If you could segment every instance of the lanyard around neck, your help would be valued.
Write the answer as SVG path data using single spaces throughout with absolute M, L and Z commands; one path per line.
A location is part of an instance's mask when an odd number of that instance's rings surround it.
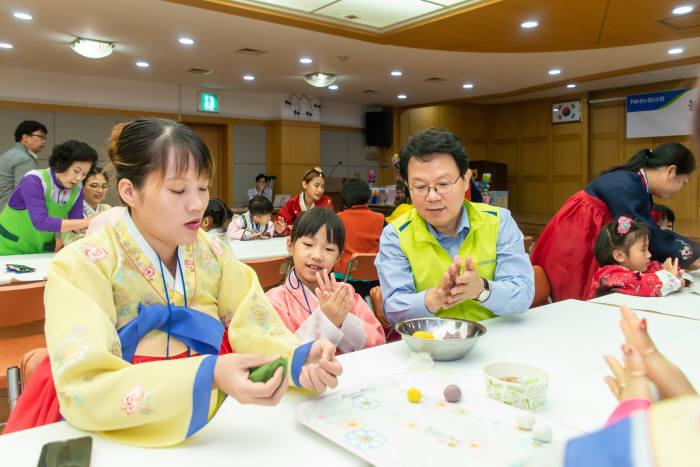
M 296 274 L 294 266 L 292 267 L 289 273 L 288 277 L 288 281 L 291 288 L 295 290 L 301 288 L 302 293 L 306 302 L 307 310 L 308 314 L 312 314 L 309 302 L 307 296 L 305 292 L 305 287 Z M 297 282 L 296 286 L 292 285 L 291 279 L 292 277 L 292 273 Z
M 156 253 L 158 258 L 161 272 L 161 276 L 166 297 L 166 301 L 169 313 L 167 334 L 166 355 L 166 360 L 169 360 L 169 344 L 171 332 L 172 311 L 171 304 L 169 297 L 168 288 L 164 276 L 164 271 L 162 261 L 159 255 Z M 178 252 L 176 249 L 176 254 L 177 268 L 180 272 L 183 287 L 184 305 L 187 309 L 187 292 L 184 279 L 184 273 L 180 265 Z M 188 358 L 190 355 L 190 347 L 187 346 Z M 175 282 L 177 275 L 177 271 L 176 273 Z

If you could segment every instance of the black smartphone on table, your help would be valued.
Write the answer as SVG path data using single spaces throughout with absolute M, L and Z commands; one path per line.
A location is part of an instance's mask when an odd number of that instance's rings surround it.
M 37 467 L 89 467 L 90 463 L 92 443 L 92 438 L 89 436 L 61 441 L 51 442 L 43 445 Z

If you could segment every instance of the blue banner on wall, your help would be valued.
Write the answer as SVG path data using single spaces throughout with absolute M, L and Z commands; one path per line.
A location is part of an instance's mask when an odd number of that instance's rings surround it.
M 696 89 L 675 90 L 628 96 L 627 101 L 627 138 L 635 138 L 663 136 L 685 135 L 690 134 L 692 115 L 696 105 Z

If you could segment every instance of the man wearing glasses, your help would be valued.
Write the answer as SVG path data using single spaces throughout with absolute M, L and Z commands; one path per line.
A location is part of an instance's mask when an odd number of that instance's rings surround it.
M 399 167 L 402 178 L 407 182 L 415 209 L 404 214 L 386 226 L 381 236 L 379 252 L 375 261 L 384 298 L 384 314 L 392 324 L 411 318 L 435 316 L 460 318 L 475 321 L 526 311 L 534 298 L 534 281 L 533 270 L 523 244 L 523 236 L 507 209 L 466 201 L 464 195 L 471 177 L 468 157 L 460 140 L 449 131 L 431 128 L 412 136 L 401 150 Z
M 15 145 L 0 156 L 0 212 L 4 209 L 12 193 L 27 172 L 38 168 L 37 155 L 44 147 L 46 143 L 47 128 L 42 123 L 35 121 L 22 121 L 15 130 Z

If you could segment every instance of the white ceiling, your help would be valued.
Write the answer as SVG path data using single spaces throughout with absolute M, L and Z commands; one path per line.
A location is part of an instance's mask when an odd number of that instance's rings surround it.
M 344 25 L 380 33 L 418 22 L 430 17 L 444 14 L 454 10 L 481 3 L 487 0 L 313 0 L 225 0 L 230 3 L 252 5 L 296 15 Z
M 12 42 L 14 49 L 0 49 L 0 66 L 86 75 L 252 92 L 306 93 L 324 99 L 360 104 L 405 105 L 491 95 L 582 76 L 682 58 L 700 56 L 700 38 L 616 48 L 560 52 L 505 54 L 437 51 L 376 44 L 162 1 L 148 0 L 65 0 L 48 2 L 44 0 L 3 0 L 0 10 L 0 42 Z M 76 55 L 68 46 L 77 36 L 116 42 L 115 53 L 104 59 L 92 60 Z M 299 76 L 312 71 L 339 73 L 339 91 L 311 88 Z M 666 72 L 664 79 L 694 76 L 693 67 L 678 67 Z M 24 22 L 12 17 L 12 11 L 26 11 L 34 15 L 34 21 Z M 265 54 L 258 56 L 243 55 L 235 51 L 245 47 L 264 50 Z M 665 52 L 673 46 L 685 46 L 685 54 L 671 57 Z M 213 73 L 203 76 L 186 73 L 192 67 L 211 69 Z M 182 46 L 176 41 L 181 35 L 195 39 L 195 46 Z M 637 76 L 614 78 L 616 85 L 631 83 Z M 135 60 L 146 60 L 152 65 L 147 69 L 135 68 Z M 313 57 L 314 64 L 304 66 L 297 61 L 302 56 Z M 546 71 L 554 67 L 562 68 L 562 75 L 549 77 Z M 610 87 L 589 81 L 585 86 L 591 89 Z M 242 81 L 243 74 L 255 74 L 255 82 Z M 444 82 L 432 84 L 423 80 L 439 76 Z M 404 74 L 399 79 L 388 75 L 395 68 Z M 460 85 L 465 82 L 475 83 L 475 89 L 465 90 Z M 396 101 L 399 93 L 409 96 L 405 101 Z M 563 94 L 569 91 L 562 88 L 547 92 Z M 377 90 L 376 94 L 362 93 L 368 89 Z M 520 100 L 523 96 L 514 96 L 509 100 Z

